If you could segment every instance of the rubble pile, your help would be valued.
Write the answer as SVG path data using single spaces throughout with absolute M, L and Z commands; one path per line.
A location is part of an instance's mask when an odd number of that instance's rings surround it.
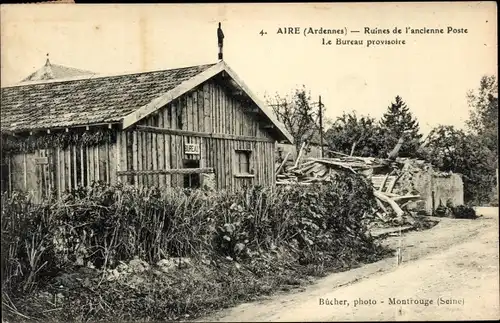
M 276 167 L 276 185 L 310 185 L 314 183 L 332 181 L 336 173 L 343 172 L 350 172 L 364 176 L 372 182 L 378 208 L 373 210 L 373 214 L 367 215 L 367 221 L 371 226 L 382 227 L 401 225 L 409 225 L 416 226 L 420 219 L 418 212 L 422 207 L 423 202 L 418 192 L 414 189 L 412 180 L 416 173 L 430 170 L 431 166 L 424 161 L 404 158 L 389 158 L 385 159 L 370 157 L 343 156 L 332 158 L 305 158 L 301 162 L 302 148 L 295 162 L 287 160 L 289 155 Z
M 345 157 L 341 158 L 307 158 L 303 163 L 294 165 L 288 168 L 284 165 L 277 170 L 277 185 L 300 183 L 302 184 L 307 183 L 322 182 L 332 180 L 332 175 L 339 171 L 349 171 L 355 173 L 360 173 L 367 176 L 370 176 L 375 168 L 380 168 L 387 167 L 388 164 L 374 158 L 352 157 Z

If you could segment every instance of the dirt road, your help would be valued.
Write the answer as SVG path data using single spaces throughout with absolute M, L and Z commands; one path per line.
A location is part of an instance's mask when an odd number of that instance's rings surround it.
M 498 208 L 479 209 L 483 217 L 475 220 L 441 219 L 440 223 L 430 230 L 406 233 L 401 239 L 403 263 L 397 266 L 395 258 L 390 258 L 342 273 L 333 274 L 318 281 L 301 292 L 277 295 L 259 302 L 244 304 L 203 319 L 203 321 L 323 321 L 376 320 L 447 320 L 500 319 L 499 294 Z M 395 248 L 399 243 L 399 237 L 390 237 L 383 242 Z

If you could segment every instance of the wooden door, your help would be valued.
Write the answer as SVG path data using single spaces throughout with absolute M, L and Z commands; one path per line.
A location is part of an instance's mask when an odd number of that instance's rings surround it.
M 37 195 L 36 197 L 40 200 L 48 197 L 52 188 L 50 177 L 50 170 L 49 155 L 45 149 L 43 149 L 38 151 L 38 153 L 34 158 L 34 163 L 36 178 Z

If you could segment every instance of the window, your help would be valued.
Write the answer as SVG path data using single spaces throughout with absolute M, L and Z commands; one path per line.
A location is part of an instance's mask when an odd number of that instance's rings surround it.
M 184 177 L 184 188 L 199 188 L 200 186 L 200 174 L 196 173 L 191 173 L 193 174 L 185 174 Z M 194 160 L 184 159 L 183 162 L 183 168 L 199 168 L 200 166 L 200 161 L 198 160 Z
M 159 119 L 159 114 L 157 113 L 151 116 L 151 117 L 148 125 L 151 126 L 159 127 L 160 125 L 159 121 L 160 117 Z
M 252 171 L 250 163 L 251 159 L 251 151 L 249 150 L 236 150 L 235 153 L 235 174 L 238 175 L 245 175 L 252 174 Z

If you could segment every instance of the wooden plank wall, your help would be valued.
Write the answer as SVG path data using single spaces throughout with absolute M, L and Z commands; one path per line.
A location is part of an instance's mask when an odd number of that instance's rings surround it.
M 185 138 L 181 136 L 161 134 L 141 131 L 126 131 L 119 134 L 116 149 L 119 158 L 118 166 L 115 171 L 134 170 L 147 170 L 170 169 L 182 168 L 182 160 L 184 156 L 183 147 L 184 141 L 189 142 L 196 142 L 196 138 Z M 147 175 L 134 175 L 118 178 L 118 180 L 137 186 L 182 186 L 183 180 L 183 175 L 177 174 L 149 174 Z M 191 159 L 199 158 L 199 156 L 193 155 Z
M 219 82 L 212 79 L 175 100 L 159 111 L 138 123 L 141 125 L 206 133 L 235 135 L 267 139 L 267 142 L 260 141 L 205 138 L 193 136 L 139 131 L 133 129 L 119 132 L 116 144 L 107 144 L 96 147 L 77 147 L 73 146 L 63 149 L 39 150 L 32 154 L 21 154 L 11 157 L 11 173 L 10 180 L 15 188 L 36 192 L 41 197 L 47 190 L 56 189 L 59 193 L 100 180 L 113 183 L 118 180 L 137 185 L 156 186 L 183 186 L 183 174 L 164 175 L 158 174 L 117 176 L 116 171 L 128 170 L 183 169 L 183 159 L 199 160 L 201 168 L 211 167 L 215 169 L 217 188 L 239 188 L 251 184 L 274 185 L 274 142 L 268 131 L 262 128 L 255 112 L 250 111 L 256 107 L 235 97 Z M 252 166 L 255 171 L 254 178 L 234 178 L 234 167 L 235 149 L 250 149 L 252 153 Z M 200 155 L 184 154 L 184 143 L 200 144 Z M 34 165 L 34 158 L 48 156 L 49 164 L 44 166 Z
M 268 132 L 260 126 L 256 113 L 249 111 L 257 107 L 254 104 L 246 103 L 230 94 L 228 90 L 213 79 L 201 85 L 170 103 L 165 108 L 161 109 L 155 114 L 146 118 L 137 124 L 146 125 L 182 130 L 210 133 L 240 135 L 272 139 Z
M 138 123 L 140 125 L 205 133 L 238 135 L 269 139 L 268 142 L 245 140 L 238 140 L 207 138 L 194 136 L 132 130 L 126 131 L 119 135 L 118 141 L 120 158 L 120 170 L 150 170 L 183 168 L 183 160 L 199 159 L 201 168 L 210 167 L 215 168 L 217 188 L 237 189 L 252 184 L 273 185 L 275 180 L 274 173 L 274 142 L 266 130 L 262 129 L 254 113 L 248 111 L 251 107 L 230 95 L 224 87 L 212 80 L 201 85 Z M 166 186 L 183 187 L 183 175 L 149 174 L 123 177 L 121 179 L 140 186 Z M 252 165 L 255 171 L 255 178 L 239 178 L 234 176 L 234 161 L 236 149 L 250 149 L 252 153 Z M 184 146 L 187 142 L 200 145 L 200 155 L 184 154 Z
M 60 148 L 56 148 L 54 157 L 56 168 L 56 186 L 61 192 L 74 189 L 79 186 L 86 186 L 98 181 L 113 183 L 116 177 L 114 161 L 114 144 L 110 144 L 106 143 L 98 146 L 85 147 L 77 146 L 70 146 L 64 149 Z
M 183 159 L 199 160 L 200 168 L 214 168 L 216 177 L 217 188 L 238 189 L 246 185 L 256 184 L 265 185 L 273 185 L 275 180 L 274 167 L 274 142 L 258 142 L 252 141 L 209 138 L 203 138 L 194 136 L 176 135 L 143 131 L 128 131 L 123 133 L 120 140 L 121 146 L 121 157 L 120 170 L 154 170 L 183 168 Z M 121 179 L 137 186 L 162 186 L 183 187 L 183 174 L 146 174 L 148 175 L 124 176 Z M 254 170 L 254 178 L 243 178 L 235 177 L 235 161 L 237 149 L 251 150 L 251 166 Z M 184 143 L 194 143 L 200 145 L 200 154 L 196 155 L 184 154 Z M 132 145 L 126 145 L 127 138 L 139 138 L 132 141 Z
M 32 153 L 18 153 L 10 157 L 11 162 L 10 175 L 12 182 L 12 189 L 26 191 L 30 193 L 34 198 L 38 200 L 45 197 L 51 190 L 56 190 L 59 196 L 66 191 L 74 189 L 79 186 L 85 186 L 89 185 L 94 181 L 103 181 L 112 183 L 116 181 L 115 144 L 104 144 L 99 146 L 91 147 L 70 146 L 64 149 L 60 148 L 48 149 L 40 149 L 36 150 Z M 36 159 L 41 157 L 47 157 L 49 164 L 41 165 L 36 165 Z

